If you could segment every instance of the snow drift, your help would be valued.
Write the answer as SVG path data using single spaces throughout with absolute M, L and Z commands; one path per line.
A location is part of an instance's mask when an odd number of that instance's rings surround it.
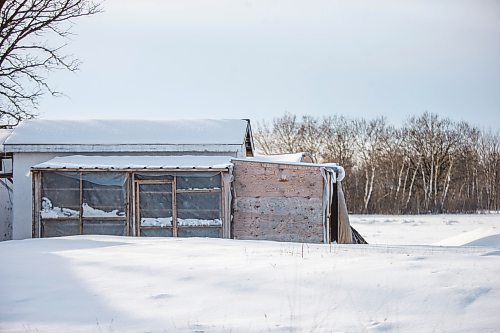
M 412 223 L 402 223 L 407 217 L 393 217 L 389 223 L 384 219 L 368 218 L 371 224 L 354 224 L 370 243 L 371 230 L 381 229 L 390 223 L 395 233 L 421 229 L 405 239 L 417 245 L 329 245 L 191 238 L 143 238 L 100 236 L 85 236 L 0 242 L 2 265 L 0 272 L 0 332 L 7 332 L 496 332 L 500 326 L 499 308 L 500 288 L 500 248 L 494 240 L 499 235 L 475 230 L 482 220 L 472 217 L 452 219 L 457 223 L 444 223 L 425 217 L 414 217 Z M 486 246 L 430 246 L 435 230 L 457 229 L 467 231 L 462 235 L 464 244 L 479 242 Z M 454 232 L 441 231 L 443 238 L 451 237 Z M 483 223 L 488 230 L 495 226 L 492 221 Z M 426 230 L 430 236 L 417 241 Z M 377 241 L 383 243 L 379 235 Z

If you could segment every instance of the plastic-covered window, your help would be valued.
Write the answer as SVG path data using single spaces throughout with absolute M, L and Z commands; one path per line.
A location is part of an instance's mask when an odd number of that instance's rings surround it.
M 41 211 L 41 237 L 47 237 L 64 236 L 80 234 L 95 234 L 126 235 L 126 208 L 127 192 L 126 187 L 127 175 L 123 173 L 103 173 L 99 172 L 93 173 L 65 172 L 43 172 L 41 190 L 42 194 Z M 80 218 L 81 209 L 83 213 Z
M 41 219 L 64 219 L 79 218 L 80 210 L 80 178 L 79 173 L 69 172 L 48 172 L 42 174 L 42 184 L 41 189 L 42 193 L 41 212 Z
M 221 177 L 220 173 L 210 172 L 204 173 L 178 174 L 176 179 L 177 185 L 177 193 L 176 200 L 178 235 L 186 237 L 192 236 L 211 237 L 219 237 L 220 230 L 214 230 L 210 231 L 204 227 L 219 227 L 222 225 L 221 214 Z
M 186 190 L 213 189 L 221 189 L 221 180 L 220 173 L 215 173 L 210 172 L 210 173 L 183 174 L 177 175 L 177 189 Z
M 174 177 L 174 175 L 170 173 L 158 172 L 142 172 L 138 173 L 135 173 L 135 179 L 138 180 L 156 180 L 165 181 L 163 180 L 173 181 Z
M 82 174 L 83 204 L 82 202 L 83 212 L 83 217 L 124 217 L 126 204 L 126 174 L 120 173 L 102 173 L 86 173 Z
M 140 184 L 139 187 L 140 222 L 141 227 L 168 227 L 172 226 L 172 183 L 164 183 L 162 184 Z
M 179 227 L 177 231 L 177 236 L 180 237 L 200 237 L 221 238 L 222 236 L 222 228 L 220 227 L 216 228 L 212 227 L 211 228 L 203 227 Z
M 42 221 L 42 233 L 41 233 L 43 237 L 54 237 L 76 235 L 80 235 L 80 221 L 75 219 L 71 220 L 60 219 L 54 220 L 50 219 Z
M 86 234 L 111 235 L 122 236 L 126 235 L 126 229 L 124 221 L 118 220 L 98 220 L 95 219 L 87 221 L 84 220 L 82 232 Z
M 220 217 L 221 197 L 220 192 L 203 192 L 199 193 L 177 193 L 177 225 L 196 225 L 200 226 L 205 225 L 220 225 L 221 223 Z

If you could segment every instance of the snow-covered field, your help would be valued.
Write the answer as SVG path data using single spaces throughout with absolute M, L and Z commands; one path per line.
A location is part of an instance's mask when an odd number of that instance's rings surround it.
M 351 224 L 365 237 L 370 244 L 401 245 L 446 245 L 451 246 L 474 245 L 486 245 L 491 239 L 486 237 L 500 234 L 500 214 L 453 214 L 449 215 L 444 214 L 440 215 L 350 215 Z M 497 239 L 496 244 L 500 244 L 500 240 Z M 473 244 L 468 244 L 473 241 L 477 241 Z M 473 238 L 468 238 L 472 235 Z
M 500 214 L 485 215 L 395 216 L 352 216 L 353 225 L 371 245 L 321 245 L 212 239 L 174 239 L 91 236 L 0 242 L 0 332 L 315 332 L 500 332 Z

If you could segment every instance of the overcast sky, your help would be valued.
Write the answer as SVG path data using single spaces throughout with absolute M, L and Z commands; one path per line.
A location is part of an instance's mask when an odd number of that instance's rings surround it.
M 74 31 L 76 35 L 67 50 L 80 58 L 84 62 L 79 73 L 60 73 L 51 75 L 50 82 L 69 97 L 55 98 L 47 96 L 41 101 L 40 112 L 43 118 L 249 118 L 253 120 L 270 119 L 287 113 L 317 115 L 341 114 L 356 117 L 386 116 L 391 123 L 399 124 L 410 115 L 429 111 L 484 127 L 500 128 L 500 0 L 422 0 L 418 1 L 382 0 L 307 0 L 246 0 L 107 0 L 104 4 L 105 13 L 77 21 Z

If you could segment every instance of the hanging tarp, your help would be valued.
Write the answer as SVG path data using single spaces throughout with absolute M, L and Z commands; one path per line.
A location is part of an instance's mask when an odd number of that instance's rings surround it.
M 348 212 L 344 194 L 342 187 L 342 181 L 345 176 L 345 172 L 343 168 L 337 165 L 324 165 L 321 169 L 325 182 L 324 199 L 324 220 L 325 238 L 329 238 L 329 242 L 335 242 L 341 244 L 367 244 L 363 238 L 350 224 Z
M 342 182 L 338 181 L 336 184 L 337 191 L 338 207 L 338 238 L 337 243 L 342 244 L 350 244 L 354 243 L 346 204 L 344 194 L 342 188 Z

